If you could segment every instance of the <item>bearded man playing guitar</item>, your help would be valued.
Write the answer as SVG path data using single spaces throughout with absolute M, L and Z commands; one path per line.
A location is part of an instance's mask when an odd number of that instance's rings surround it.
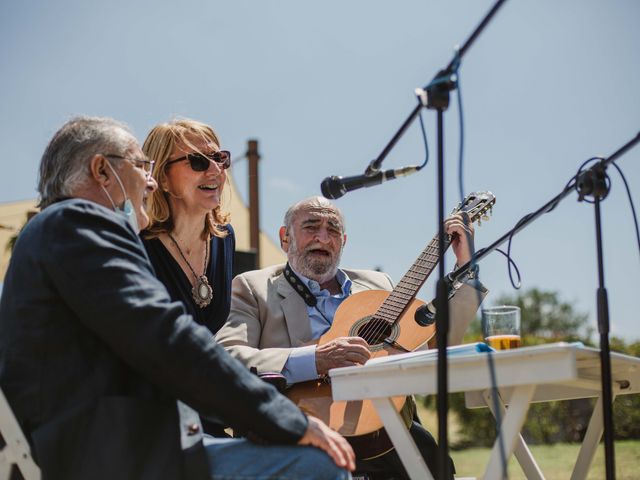
M 312 197 L 294 204 L 287 212 L 279 234 L 282 249 L 287 253 L 288 263 L 242 274 L 233 279 L 231 310 L 227 322 L 216 335 L 216 340 L 234 356 L 259 374 L 279 373 L 285 377 L 288 385 L 300 385 L 326 378 L 329 369 L 363 364 L 372 356 L 370 343 L 361 335 L 340 336 L 325 343 L 316 341 L 331 328 L 338 308 L 349 296 L 353 301 L 360 292 L 383 289 L 385 297 L 394 287 L 388 275 L 377 271 L 340 269 L 339 264 L 346 237 L 343 216 L 339 209 L 323 197 Z M 460 342 L 487 291 L 479 282 L 470 280 L 454 286 L 450 299 L 450 329 L 448 341 L 451 346 Z M 387 447 L 372 455 L 359 452 L 356 438 L 352 444 L 358 456 L 357 469 L 373 479 L 408 478 L 399 458 L 382 429 Z M 401 413 L 406 420 L 411 434 L 432 473 L 437 474 L 437 446 L 434 439 L 419 422 L 412 399 L 406 402 L 400 398 Z M 471 259 L 473 226 L 465 215 L 459 213 L 449 217 L 444 224 L 459 266 Z M 434 327 L 421 327 L 414 322 L 412 313 L 411 327 L 419 331 Z M 433 317 L 435 310 L 430 303 L 425 311 L 427 315 Z M 302 401 L 299 405 L 305 411 L 305 406 Z

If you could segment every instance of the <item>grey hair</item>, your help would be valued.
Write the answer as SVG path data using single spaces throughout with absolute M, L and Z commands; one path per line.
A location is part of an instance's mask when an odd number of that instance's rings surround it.
M 39 207 L 44 208 L 58 200 L 72 196 L 77 189 L 88 181 L 89 175 L 89 159 L 98 154 L 106 154 L 123 155 L 130 146 L 136 142 L 130 130 L 125 124 L 110 118 L 80 116 L 72 119 L 66 123 L 56 132 L 46 148 L 41 160 L 39 172 L 38 191 L 40 195 Z
M 284 217 L 283 224 L 287 231 L 289 231 L 296 215 L 299 211 L 312 209 L 325 210 L 331 211 L 337 215 L 341 223 L 343 230 L 343 234 L 346 229 L 344 217 L 340 209 L 334 204 L 327 199 L 321 196 L 313 196 L 302 200 L 292 205 L 286 212 Z

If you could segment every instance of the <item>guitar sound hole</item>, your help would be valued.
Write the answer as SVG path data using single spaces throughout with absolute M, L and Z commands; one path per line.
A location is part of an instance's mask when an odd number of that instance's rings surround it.
M 392 335 L 393 331 L 392 327 L 388 322 L 374 318 L 360 326 L 357 331 L 357 335 L 366 340 L 369 345 L 375 345 L 380 343 Z

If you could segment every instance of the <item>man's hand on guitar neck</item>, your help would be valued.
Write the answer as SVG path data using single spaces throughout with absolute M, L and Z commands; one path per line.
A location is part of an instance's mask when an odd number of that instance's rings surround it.
M 457 260 L 457 265 L 461 266 L 467 263 L 471 258 L 473 250 L 473 246 L 474 230 L 473 225 L 469 220 L 469 216 L 465 213 L 458 213 L 449 217 L 445 220 L 445 233 L 451 237 L 451 245 Z
M 330 369 L 334 368 L 364 364 L 371 356 L 367 343 L 362 337 L 339 337 L 325 344 L 316 346 L 315 354 L 316 370 L 319 375 L 326 375 Z

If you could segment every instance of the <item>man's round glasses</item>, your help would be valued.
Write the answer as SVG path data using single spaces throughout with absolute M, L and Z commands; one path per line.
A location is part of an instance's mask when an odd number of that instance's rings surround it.
M 112 154 L 106 154 L 105 157 L 115 158 L 120 159 L 126 160 L 130 160 L 133 165 L 137 168 L 141 169 L 149 176 L 151 175 L 155 161 L 144 158 L 132 158 L 124 156 Z
M 218 165 L 220 168 L 225 169 L 229 168 L 231 161 L 231 153 L 225 150 L 221 150 L 210 154 L 191 153 L 176 159 L 166 162 L 166 167 L 177 162 L 188 160 L 193 171 L 200 172 L 207 171 L 212 162 Z

